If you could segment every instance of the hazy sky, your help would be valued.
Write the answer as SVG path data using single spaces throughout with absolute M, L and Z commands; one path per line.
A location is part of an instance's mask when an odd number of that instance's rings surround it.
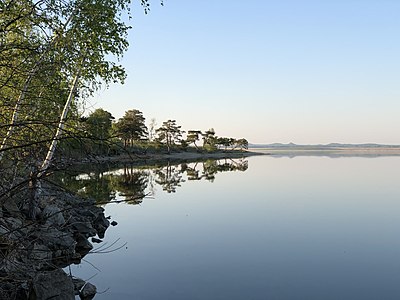
M 264 0 L 245 1 L 233 0 L 164 0 L 164 6 L 153 0 L 150 14 L 145 16 L 137 4 L 133 6 L 132 30 L 129 37 L 130 48 L 122 62 L 129 74 L 125 85 L 115 85 L 98 93 L 90 102 L 93 108 L 102 107 L 119 119 L 127 109 L 140 109 L 148 121 L 154 117 L 159 125 L 167 119 L 175 119 L 185 129 L 205 130 L 214 127 L 218 136 L 243 137 L 254 143 L 290 142 L 299 143 L 326 143 L 333 142 L 356 143 L 370 142 L 400 144 L 400 0 Z

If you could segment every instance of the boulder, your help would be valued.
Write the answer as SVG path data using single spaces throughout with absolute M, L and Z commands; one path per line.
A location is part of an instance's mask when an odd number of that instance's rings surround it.
M 92 237 L 92 239 L 91 239 L 93 243 L 100 243 L 104 242 L 100 239 Z
M 61 269 L 56 270 L 47 272 L 40 272 L 34 279 L 32 285 L 33 294 L 31 299 L 40 300 L 54 299 L 55 300 L 75 300 L 74 290 L 74 286 L 71 278 Z
M 93 299 L 93 298 L 97 292 L 97 287 L 90 283 L 86 283 L 86 284 L 83 288 L 79 295 L 82 300 L 88 300 Z
M 36 232 L 35 235 L 43 241 L 43 244 L 47 245 L 50 249 L 55 250 L 61 249 L 62 250 L 69 250 L 73 251 L 76 243 L 72 236 L 68 233 L 64 232 L 52 227 L 48 227 L 50 228 L 42 228 L 42 230 Z
M 105 218 L 104 213 L 100 213 L 95 220 L 93 224 L 95 228 L 100 239 L 104 238 L 105 232 L 110 225 L 110 221 Z
M 80 234 L 77 234 L 76 239 L 76 241 L 77 243 L 75 248 L 78 253 L 81 254 L 82 257 L 86 255 L 89 251 L 93 249 L 93 245 L 88 241 L 86 237 Z
M 76 231 L 83 235 L 88 237 L 91 236 L 95 236 L 97 232 L 96 231 L 92 226 L 93 225 L 89 222 L 88 221 L 84 222 L 78 222 L 78 221 L 72 223 L 72 228 Z
M 17 205 L 15 201 L 11 199 L 7 199 L 3 204 L 3 209 L 5 209 L 7 211 L 8 215 L 13 216 L 20 216 L 21 214 L 20 210 Z
M 54 205 L 49 205 L 44 208 L 42 214 L 43 217 L 46 221 L 46 225 L 52 226 L 59 227 L 65 224 L 65 220 L 63 215 L 58 207 Z
M 82 288 L 86 283 L 85 281 L 79 278 L 73 278 L 72 280 L 74 287 L 75 295 L 79 295 Z
M 46 246 L 42 244 L 36 243 L 35 244 L 34 242 L 33 247 L 30 252 L 29 258 L 35 261 L 46 262 L 50 262 L 50 261 L 52 258 L 52 253 L 50 249 Z

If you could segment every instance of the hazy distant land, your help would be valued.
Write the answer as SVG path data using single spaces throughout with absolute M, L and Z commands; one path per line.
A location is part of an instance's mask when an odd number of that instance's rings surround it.
M 368 157 L 387 156 L 400 156 L 400 145 L 387 145 L 371 143 L 359 144 L 349 144 L 333 143 L 327 144 L 305 145 L 299 145 L 292 143 L 285 144 L 281 143 L 274 143 L 272 144 L 249 144 L 249 150 L 254 151 L 261 151 L 267 154 L 282 156 L 304 156 L 317 155 L 334 157 L 345 156 L 364 156 Z

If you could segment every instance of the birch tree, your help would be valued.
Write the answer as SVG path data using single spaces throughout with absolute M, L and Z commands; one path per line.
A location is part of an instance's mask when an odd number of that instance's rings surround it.
M 33 165 L 30 172 L 30 186 L 34 189 L 40 186 L 41 179 L 47 175 L 53 164 L 56 151 L 68 125 L 71 110 L 76 111 L 77 102 L 81 102 L 103 84 L 107 85 L 112 82 L 123 82 L 126 75 L 119 61 L 128 46 L 127 33 L 130 27 L 124 23 L 125 14 L 129 14 L 130 0 L 2 0 L 0 4 L 0 166 L 6 164 L 1 159 L 6 154 L 12 160 L 26 155 L 26 151 L 34 152 L 37 157 L 29 159 Z M 140 0 L 147 14 L 149 7 L 148 1 Z M 21 150 L 22 156 L 14 156 L 12 151 Z M 33 146 L 40 146 L 41 151 L 32 151 Z M 35 206 L 36 199 L 32 199 L 31 208 Z

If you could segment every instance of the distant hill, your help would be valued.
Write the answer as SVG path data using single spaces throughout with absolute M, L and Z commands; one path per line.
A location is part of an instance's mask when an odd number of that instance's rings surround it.
M 296 148 L 298 149 L 321 150 L 338 149 L 338 148 L 342 149 L 355 148 L 400 148 L 400 145 L 386 145 L 373 143 L 355 144 L 351 144 L 331 143 L 327 144 L 305 145 L 300 145 L 292 143 L 285 144 L 281 143 L 263 144 L 253 144 L 249 143 L 249 148 L 259 148 L 288 149 L 292 149 Z

